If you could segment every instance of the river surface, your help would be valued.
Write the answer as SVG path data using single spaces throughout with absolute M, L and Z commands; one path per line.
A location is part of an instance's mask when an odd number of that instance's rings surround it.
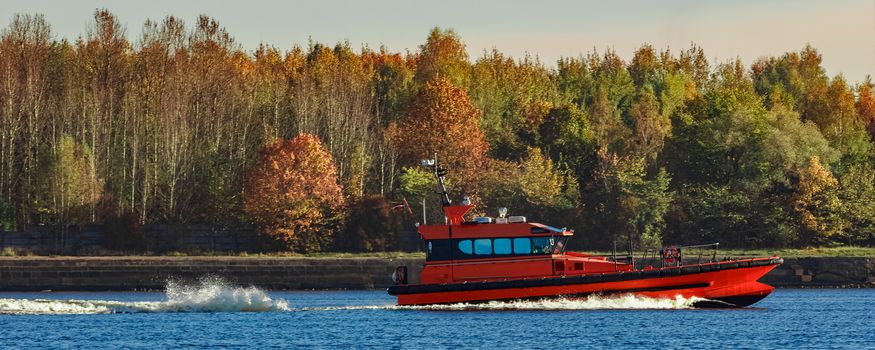
M 714 349 L 737 348 L 762 349 L 875 349 L 875 289 L 822 289 L 814 290 L 780 289 L 750 309 L 710 310 L 689 308 L 690 300 L 658 300 L 630 297 L 594 297 L 584 300 L 562 300 L 425 307 L 397 307 L 385 291 L 334 291 L 266 292 L 253 287 L 237 287 L 214 281 L 204 281 L 196 285 L 169 285 L 163 293 L 120 292 L 82 293 L 43 292 L 39 293 L 0 293 L 0 348 L 131 348 L 144 349 L 177 348 L 337 348 L 417 349 L 494 348 L 557 349 L 575 348 L 654 349 Z

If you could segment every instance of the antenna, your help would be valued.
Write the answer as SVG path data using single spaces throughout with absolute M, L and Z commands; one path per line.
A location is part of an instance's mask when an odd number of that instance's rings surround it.
M 441 197 L 442 205 L 447 206 L 451 205 L 448 193 L 445 186 L 445 181 L 444 177 L 448 174 L 445 168 L 440 167 L 438 162 L 437 153 L 435 153 L 434 158 L 430 159 L 425 159 L 421 161 L 421 165 L 427 167 L 431 167 L 436 178 L 439 192 L 438 193 Z

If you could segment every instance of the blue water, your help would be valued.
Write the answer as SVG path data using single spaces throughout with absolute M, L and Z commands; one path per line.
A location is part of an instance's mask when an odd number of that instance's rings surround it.
M 0 348 L 126 348 L 147 349 L 170 348 L 347 348 L 412 349 L 495 348 L 558 349 L 572 348 L 663 349 L 693 348 L 804 349 L 846 348 L 851 349 L 875 348 L 875 289 L 807 290 L 786 289 L 778 290 L 753 308 L 729 310 L 686 309 L 687 300 L 660 301 L 632 298 L 594 298 L 590 300 L 517 303 L 497 303 L 479 306 L 459 305 L 437 308 L 395 307 L 393 298 L 380 291 L 263 292 L 255 288 L 220 286 L 168 287 L 167 293 L 108 292 L 104 293 L 0 293 Z

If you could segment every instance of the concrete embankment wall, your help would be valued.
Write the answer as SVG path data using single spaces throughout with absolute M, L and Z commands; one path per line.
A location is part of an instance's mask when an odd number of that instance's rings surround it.
M 275 257 L 259 258 L 237 257 L 0 257 L 0 291 L 81 290 L 162 290 L 168 280 L 194 281 L 204 276 L 219 276 L 231 283 L 242 285 L 253 285 L 270 289 L 361 289 L 384 288 L 391 285 L 391 275 L 397 265 L 409 266 L 409 280 L 414 283 L 418 282 L 422 259 L 350 258 L 285 258 Z M 790 258 L 760 281 L 779 287 L 875 287 L 875 258 Z
M 118 290 L 162 290 L 169 280 L 195 281 L 205 276 L 219 277 L 231 283 L 241 285 L 253 285 L 270 289 L 361 289 L 384 288 L 391 285 L 391 275 L 397 265 L 409 265 L 411 281 L 418 282 L 418 276 L 415 272 L 421 268 L 421 259 L 355 258 L 283 258 L 279 257 L 259 258 L 237 257 L 0 257 L 0 291 L 80 290 L 85 291 Z
M 785 258 L 784 263 L 762 278 L 762 282 L 779 287 L 875 287 L 875 258 L 857 257 L 812 257 L 810 258 Z

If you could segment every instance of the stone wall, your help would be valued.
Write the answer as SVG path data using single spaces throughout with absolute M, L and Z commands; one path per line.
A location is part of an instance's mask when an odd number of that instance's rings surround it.
M 0 291 L 22 290 L 162 290 L 168 280 L 196 280 L 204 276 L 215 276 L 240 285 L 254 285 L 270 289 L 362 289 L 385 288 L 391 285 L 391 275 L 397 265 L 409 266 L 409 278 L 412 283 L 418 283 L 418 273 L 422 265 L 422 259 L 352 258 L 206 257 L 0 257 Z M 790 258 L 761 280 L 766 283 L 780 287 L 875 287 L 875 258 Z
M 421 259 L 351 258 L 301 258 L 195 257 L 7 257 L 0 259 L 0 291 L 80 290 L 87 291 L 114 290 L 162 290 L 169 280 L 193 281 L 206 276 L 219 277 L 231 283 L 242 285 L 254 285 L 270 289 L 362 289 L 385 288 L 391 285 L 391 275 L 397 265 L 409 265 L 411 282 L 418 282 L 417 272 L 421 267 Z
M 777 287 L 875 287 L 875 258 L 837 257 L 812 257 L 810 258 L 784 258 L 784 263 L 765 276 L 761 281 Z

